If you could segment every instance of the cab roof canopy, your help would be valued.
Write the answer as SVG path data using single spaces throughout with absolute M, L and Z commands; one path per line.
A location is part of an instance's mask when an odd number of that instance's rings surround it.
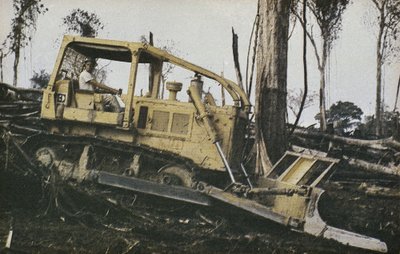
M 117 61 L 128 62 L 132 62 L 132 54 L 131 50 L 127 47 L 120 46 L 114 45 L 103 45 L 90 43 L 80 42 L 70 42 L 69 47 L 78 52 L 88 57 L 95 58 L 99 58 Z M 142 63 L 150 63 L 158 60 L 155 57 L 144 51 L 142 51 L 140 55 L 139 62 Z

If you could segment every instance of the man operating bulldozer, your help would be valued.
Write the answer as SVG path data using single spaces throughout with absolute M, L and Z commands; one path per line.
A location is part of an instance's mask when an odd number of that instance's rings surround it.
M 115 112 L 121 112 L 124 105 L 123 105 L 122 101 L 118 100 L 117 95 L 121 95 L 122 89 L 117 90 L 110 87 L 104 84 L 97 82 L 93 73 L 94 68 L 96 64 L 94 59 L 87 58 L 84 63 L 83 70 L 79 77 L 79 86 L 80 90 L 95 91 L 105 92 L 111 94 L 103 94 L 102 99 L 103 103 L 100 105 L 98 109 L 101 110 Z

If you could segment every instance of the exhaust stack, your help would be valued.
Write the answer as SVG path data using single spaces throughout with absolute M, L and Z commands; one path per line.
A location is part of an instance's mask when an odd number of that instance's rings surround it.
M 182 88 L 182 83 L 178 82 L 167 82 L 166 84 L 166 88 L 169 92 L 169 100 L 172 101 L 176 101 L 177 99 L 177 94 Z

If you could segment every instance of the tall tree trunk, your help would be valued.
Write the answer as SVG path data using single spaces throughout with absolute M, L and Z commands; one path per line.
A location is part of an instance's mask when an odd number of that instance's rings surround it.
M 375 128 L 375 133 L 377 137 L 381 136 L 382 130 L 382 125 L 381 112 L 382 104 L 381 106 L 382 97 L 381 93 L 382 89 L 382 82 L 381 78 L 382 74 L 381 71 L 382 61 L 381 56 L 378 55 L 377 60 L 377 69 L 376 80 L 377 84 L 376 89 L 376 97 L 375 120 L 376 123 Z
M 21 42 L 22 38 L 21 39 L 22 29 L 22 23 L 23 21 L 22 16 L 23 12 L 21 12 L 22 14 L 18 17 L 16 22 L 18 23 L 15 30 L 15 45 L 13 45 L 14 49 L 14 55 L 15 57 L 13 67 L 14 74 L 13 79 L 13 86 L 15 87 L 17 86 L 18 72 L 18 67 L 19 63 L 21 46 Z
M 325 68 L 321 68 L 319 69 L 320 73 L 320 84 L 319 99 L 320 119 L 320 130 L 322 131 L 326 131 L 327 127 L 326 114 L 325 92 Z
M 288 40 L 290 0 L 260 0 L 260 26 L 259 35 L 260 41 L 258 46 L 257 59 L 257 74 L 255 111 L 256 135 L 258 151 L 258 161 L 261 160 L 263 168 L 264 172 L 269 170 L 267 167 L 270 158 L 271 162 L 276 162 L 283 154 L 287 147 L 286 116 L 287 104 L 286 106 L 287 86 L 287 62 Z M 264 154 L 260 152 L 268 152 L 268 157 Z
M 399 77 L 397 87 L 395 100 L 393 112 L 397 112 L 396 111 L 398 112 L 397 107 L 399 95 L 400 89 L 400 75 Z
M 0 50 L 0 82 L 3 82 L 3 59 L 4 55 L 2 50 Z
M 322 52 L 321 65 L 319 66 L 320 76 L 320 105 L 319 103 L 320 111 L 320 130 L 322 131 L 326 131 L 327 127 L 326 112 L 326 95 L 325 97 L 326 91 L 326 68 L 327 60 L 329 53 L 329 48 L 327 43 L 327 39 L 324 39 L 323 42 L 322 48 Z
M 382 98 L 382 93 L 381 95 L 382 87 L 382 73 L 383 57 L 383 53 L 384 45 L 382 45 L 383 36 L 385 25 L 385 4 L 382 4 L 381 8 L 379 9 L 380 11 L 380 18 L 379 31 L 376 51 L 377 55 L 377 63 L 376 68 L 377 66 L 376 80 L 377 84 L 376 89 L 376 97 L 375 120 L 375 133 L 377 137 L 381 136 L 382 132 L 382 104 L 381 106 Z
M 14 54 L 15 56 L 13 67 L 14 76 L 13 77 L 13 86 L 16 87 L 17 85 L 18 73 L 18 69 L 20 54 L 20 44 L 21 46 L 20 39 L 20 34 L 19 34 L 15 36 L 17 36 L 17 46 L 16 46 Z

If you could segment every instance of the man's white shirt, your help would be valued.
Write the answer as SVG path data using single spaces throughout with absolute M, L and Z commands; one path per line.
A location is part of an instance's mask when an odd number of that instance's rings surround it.
M 89 83 L 88 82 L 95 79 L 94 75 L 85 70 L 83 70 L 80 75 L 79 78 L 79 85 L 80 89 L 85 90 L 94 91 L 93 86 Z

